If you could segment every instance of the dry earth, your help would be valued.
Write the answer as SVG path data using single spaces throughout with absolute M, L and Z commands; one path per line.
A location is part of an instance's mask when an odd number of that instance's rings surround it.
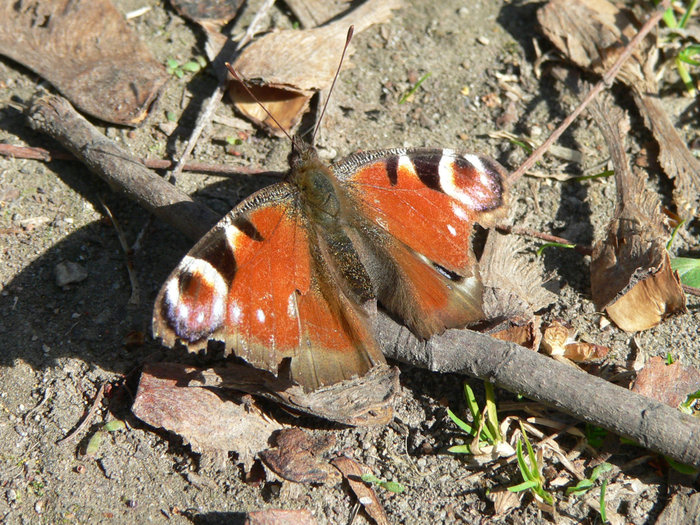
M 161 283 L 190 245 L 180 234 L 152 219 L 135 205 L 113 195 L 77 162 L 50 162 L 0 158 L 0 231 L 0 252 L 0 520 L 9 523 L 236 523 L 247 510 L 273 507 L 310 509 L 321 523 L 347 523 L 354 501 L 344 486 L 308 486 L 276 482 L 245 484 L 234 456 L 220 469 L 204 463 L 175 437 L 148 427 L 129 415 L 129 388 L 115 388 L 91 424 L 74 442 L 56 444 L 78 424 L 101 384 L 127 376 L 131 387 L 142 362 L 167 359 L 169 353 L 150 340 L 135 349 L 124 345 L 131 331 L 149 332 L 152 302 Z M 524 155 L 507 141 L 486 136 L 500 128 L 541 140 L 573 107 L 575 100 L 546 76 L 539 80 L 533 73 L 534 39 L 545 50 L 551 48 L 537 30 L 536 3 L 495 1 L 427 2 L 407 1 L 389 24 L 374 27 L 355 37 L 355 53 L 334 94 L 319 144 L 324 156 L 341 158 L 354 150 L 406 146 L 447 147 L 493 155 L 512 171 Z M 486 490 L 520 481 L 516 466 L 476 470 L 444 450 L 461 439 L 446 415 L 446 406 L 463 412 L 462 376 L 442 376 L 403 366 L 395 423 L 382 429 L 332 429 L 338 440 L 334 450 L 350 451 L 379 477 L 400 482 L 408 488 L 402 495 L 378 492 L 392 523 L 484 522 L 527 523 L 550 519 L 527 497 L 506 516 L 495 517 Z M 611 327 L 603 329 L 589 295 L 588 258 L 550 248 L 540 261 L 533 255 L 539 243 L 526 241 L 522 255 L 543 266 L 559 289 L 557 303 L 543 315 L 569 319 L 588 340 L 612 347 L 610 362 L 620 364 L 670 352 L 684 363 L 699 366 L 698 299 L 690 299 L 689 312 L 634 337 Z M 589 244 L 611 216 L 615 193 L 612 179 L 562 183 L 546 179 L 524 178 L 513 188 L 513 222 Z M 213 77 L 206 72 L 170 80 L 154 114 L 137 131 L 108 127 L 106 133 L 139 156 L 162 157 L 181 147 L 203 98 L 216 86 Z M 633 524 L 652 523 L 667 503 L 673 473 L 636 460 L 645 452 L 623 446 L 609 459 L 617 468 L 608 488 L 608 506 Z M 130 23 L 161 63 L 172 57 L 182 62 L 204 53 L 202 34 L 161 3 L 151 0 L 116 0 L 122 13 L 150 4 L 153 9 Z M 0 142 L 55 148 L 48 139 L 28 131 L 16 106 L 47 85 L 20 65 L 0 60 Z M 225 138 L 237 132 L 216 124 L 194 152 L 197 160 L 284 169 L 289 142 L 255 134 L 227 155 Z M 607 159 L 607 151 L 593 122 L 583 117 L 568 131 L 560 143 L 583 153 L 583 163 L 566 165 L 550 156 L 537 169 L 546 173 L 589 173 Z M 269 180 L 229 180 L 186 173 L 177 183 L 221 213 Z M 123 254 L 113 227 L 103 220 L 99 199 L 106 202 L 132 242 L 143 233 L 133 260 L 143 296 L 139 306 L 129 305 L 130 288 Z M 597 510 L 557 492 L 562 522 L 599 522 Z M 87 440 L 107 419 L 125 419 L 128 428 L 107 436 L 93 460 L 83 456 Z M 88 271 L 86 280 L 60 289 L 55 283 L 54 268 L 63 261 L 76 262 Z M 628 148 L 633 157 L 650 140 L 624 91 L 616 92 L 620 104 L 631 110 L 634 132 Z M 276 417 L 319 433 L 332 428 L 311 418 L 298 420 L 270 406 Z M 691 103 L 670 88 L 664 96 L 675 121 Z M 674 247 L 680 254 L 698 250 L 697 232 L 683 232 Z M 408 103 L 398 105 L 399 98 L 423 72 L 432 74 Z M 178 132 L 169 137 L 160 131 L 168 111 L 182 116 Z M 658 173 L 651 173 L 648 184 L 668 202 L 670 187 Z M 688 142 L 698 137 L 697 121 L 677 123 Z M 268 26 L 290 26 L 287 13 L 272 9 Z M 563 469 L 555 460 L 548 460 L 547 477 L 553 478 Z M 260 2 L 254 2 L 239 25 L 243 28 Z M 512 400 L 513 395 L 499 391 L 499 400 Z M 507 112 L 515 117 L 506 123 L 500 118 Z M 218 112 L 233 115 L 226 104 Z M 355 523 L 367 522 L 361 512 Z

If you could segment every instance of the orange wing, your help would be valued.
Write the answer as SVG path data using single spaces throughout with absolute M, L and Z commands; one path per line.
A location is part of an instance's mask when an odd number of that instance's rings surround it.
M 477 264 L 471 248 L 471 236 L 475 222 L 489 227 L 504 213 L 506 206 L 505 170 L 493 160 L 473 155 L 460 155 L 448 150 L 389 150 L 356 154 L 334 166 L 333 170 L 346 191 L 350 216 L 363 218 L 356 226 L 364 235 L 375 258 L 380 260 L 381 274 L 372 278 L 378 285 L 377 296 L 383 305 L 403 319 L 417 335 L 426 338 L 447 328 L 458 327 L 483 319 L 481 304 L 482 289 Z
M 230 352 L 259 368 L 278 374 L 282 362 L 288 359 L 290 378 L 309 390 L 363 374 L 376 364 L 383 363 L 384 359 L 373 338 L 365 311 L 335 288 L 326 255 L 314 248 L 318 241 L 300 209 L 298 190 L 286 182 L 262 190 L 244 201 L 198 242 L 166 281 L 156 300 L 153 325 L 154 334 L 171 346 L 179 339 L 193 352 L 207 347 L 208 341 L 222 341 Z

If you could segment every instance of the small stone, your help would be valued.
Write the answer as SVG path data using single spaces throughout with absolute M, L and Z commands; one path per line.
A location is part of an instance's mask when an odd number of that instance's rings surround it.
M 86 269 L 77 263 L 69 261 L 58 263 L 54 269 L 56 284 L 60 287 L 66 286 L 66 285 L 82 281 L 87 278 L 88 274 Z

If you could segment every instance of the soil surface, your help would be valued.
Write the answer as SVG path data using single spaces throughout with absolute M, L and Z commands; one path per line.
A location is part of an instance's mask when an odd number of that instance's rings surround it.
M 191 246 L 189 240 L 110 191 L 77 162 L 0 159 L 0 521 L 10 523 L 237 523 L 247 511 L 267 508 L 310 509 L 319 523 L 348 523 L 355 501 L 345 485 L 312 486 L 276 481 L 246 484 L 234 454 L 220 466 L 197 456 L 175 436 L 146 426 L 128 412 L 141 363 L 173 358 L 149 337 L 152 303 L 164 279 Z M 511 171 L 525 158 L 521 148 L 488 133 L 504 130 L 541 141 L 575 105 L 575 99 L 546 75 L 535 75 L 535 40 L 542 52 L 552 48 L 537 30 L 536 3 L 495 1 L 407 1 L 390 22 L 355 35 L 354 52 L 336 86 L 318 143 L 323 156 L 333 161 L 355 151 L 403 146 L 446 147 L 493 156 Z M 445 449 L 466 440 L 448 418 L 446 408 L 465 414 L 462 383 L 468 380 L 482 400 L 481 382 L 402 366 L 395 422 L 383 428 L 340 429 L 311 418 L 296 419 L 273 405 L 267 408 L 279 419 L 317 433 L 334 432 L 338 441 L 331 452 L 346 451 L 370 468 L 377 477 L 402 483 L 407 490 L 399 495 L 377 489 L 391 523 L 531 523 L 554 519 L 527 494 L 506 514 L 497 516 L 488 491 L 522 482 L 515 462 L 497 468 L 473 466 Z M 557 302 L 543 314 L 545 319 L 564 318 L 574 325 L 585 340 L 611 347 L 608 365 L 626 365 L 669 352 L 684 364 L 700 366 L 698 298 L 689 299 L 689 311 L 635 336 L 605 324 L 589 298 L 589 259 L 571 251 L 548 249 L 540 259 L 534 254 L 540 242 L 525 240 L 521 256 L 542 267 L 557 289 Z M 564 182 L 526 176 L 512 188 L 512 223 L 589 244 L 599 235 L 613 212 L 615 191 L 612 178 Z M 606 493 L 607 508 L 635 524 L 654 522 L 679 483 L 690 491 L 694 480 L 684 479 L 638 448 L 620 446 L 609 437 L 607 460 L 614 465 Z M 217 85 L 209 71 L 171 79 L 148 121 L 136 130 L 107 127 L 104 132 L 140 157 L 164 158 L 183 147 L 202 101 Z M 182 63 L 204 53 L 203 33 L 156 0 L 119 0 L 114 3 L 125 13 L 148 4 L 153 9 L 129 22 L 162 64 L 172 57 Z M 225 140 L 239 131 L 214 123 L 195 149 L 195 160 L 284 170 L 290 142 L 251 132 L 241 144 L 230 146 Z M 1 60 L 0 71 L 0 142 L 58 149 L 57 145 L 27 129 L 18 107 L 47 85 L 19 64 Z M 601 172 L 609 155 L 594 122 L 583 116 L 566 133 L 559 144 L 583 153 L 582 163 L 567 163 L 550 155 L 535 170 L 551 174 L 585 174 Z M 189 173 L 181 175 L 176 184 L 222 214 L 243 197 L 272 181 L 259 178 L 226 179 Z M 563 488 L 576 484 L 549 451 L 543 460 L 548 487 L 556 497 L 560 523 L 599 522 L 598 489 L 581 498 L 567 497 Z M 111 209 L 130 245 L 139 240 L 132 259 L 142 295 L 139 305 L 128 304 L 131 292 L 124 254 L 113 226 L 103 219 L 101 200 Z M 687 142 L 698 141 L 698 125 L 678 120 L 692 100 L 681 97 L 677 82 L 665 84 L 664 101 Z M 633 161 L 651 140 L 624 89 L 615 90 L 618 102 L 630 112 L 634 126 L 627 148 Z M 72 440 L 58 442 L 78 426 L 102 384 L 112 385 L 91 423 Z M 61 288 L 56 284 L 55 269 L 61 262 L 75 262 L 87 272 L 85 280 Z M 93 457 L 84 456 L 88 441 L 107 420 L 124 419 L 127 428 L 107 434 Z M 672 249 L 678 254 L 698 253 L 698 232 L 682 230 Z M 669 205 L 670 183 L 652 169 L 647 184 Z M 273 8 L 266 20 L 269 27 L 291 27 L 290 14 Z M 431 74 L 408 101 L 399 105 L 399 100 L 425 72 Z M 578 461 L 588 476 L 597 454 L 588 450 Z M 243 30 L 261 2 L 253 2 L 237 24 Z M 166 114 L 174 113 L 180 124 L 171 135 Z M 497 390 L 499 403 L 515 400 L 512 394 Z M 217 113 L 233 118 L 229 103 L 223 103 Z M 568 453 L 577 443 L 563 438 L 560 446 Z M 138 334 L 145 334 L 145 344 L 128 345 Z M 354 523 L 369 522 L 361 510 Z M 551 412 L 561 421 L 576 422 Z

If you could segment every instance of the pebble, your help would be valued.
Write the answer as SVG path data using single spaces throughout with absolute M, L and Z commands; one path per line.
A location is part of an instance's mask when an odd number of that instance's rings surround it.
M 66 286 L 66 285 L 82 281 L 87 278 L 88 274 L 87 270 L 82 266 L 77 263 L 69 261 L 58 263 L 54 269 L 56 284 L 60 287 Z

